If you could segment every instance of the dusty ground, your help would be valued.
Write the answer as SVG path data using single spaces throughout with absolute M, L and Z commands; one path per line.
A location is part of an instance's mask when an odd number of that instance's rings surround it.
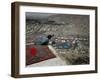
M 71 65 L 84 64 L 89 64 L 89 47 L 85 44 L 83 43 L 87 43 L 85 41 L 83 42 L 81 42 L 79 46 L 74 49 L 73 48 L 67 49 L 56 49 L 55 47 L 55 49 L 62 60 L 63 58 L 64 62 L 65 60 L 67 64 L 68 60 Z

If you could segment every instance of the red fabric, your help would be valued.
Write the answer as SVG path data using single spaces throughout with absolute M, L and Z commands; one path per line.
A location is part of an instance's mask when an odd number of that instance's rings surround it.
M 34 45 L 27 45 L 26 48 L 26 66 L 29 65 L 40 62 L 46 60 L 51 59 L 57 57 L 49 50 L 48 46 Z
M 35 56 L 37 52 L 37 49 L 33 47 L 34 48 L 29 48 L 29 51 L 32 56 Z

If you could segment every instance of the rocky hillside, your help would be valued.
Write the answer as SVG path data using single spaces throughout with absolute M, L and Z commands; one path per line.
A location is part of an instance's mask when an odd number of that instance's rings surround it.
M 72 36 L 87 37 L 88 39 L 89 33 L 89 16 L 75 15 L 70 15 L 66 14 L 68 15 L 62 14 L 57 14 L 55 15 L 50 16 L 46 19 L 40 20 L 39 19 L 35 20 L 37 19 L 26 20 L 26 38 L 27 40 L 34 35 L 45 34 L 43 35 L 54 34 L 55 36 L 56 37 L 63 37 L 61 36 L 65 37 Z
M 56 51 L 61 59 L 65 61 L 66 61 L 66 64 L 69 60 L 69 63 L 73 65 L 80 64 L 89 64 L 89 16 L 87 15 L 77 15 L 61 14 L 56 14 L 52 15 L 44 19 L 39 19 L 35 17 L 35 20 L 34 18 L 32 19 L 27 19 L 26 22 L 26 43 L 33 43 L 36 38 L 35 37 L 39 35 L 47 35 L 52 34 L 50 35 L 54 34 L 54 38 L 55 38 L 54 40 L 59 37 L 60 37 L 59 39 L 63 37 L 64 38 L 77 37 L 82 39 L 79 43 L 79 44 L 74 50 L 73 48 L 67 49 L 59 49 L 53 46 Z

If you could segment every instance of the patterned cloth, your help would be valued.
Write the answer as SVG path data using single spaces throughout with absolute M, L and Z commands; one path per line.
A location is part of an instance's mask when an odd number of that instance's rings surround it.
M 49 50 L 48 46 L 34 45 L 27 45 L 26 48 L 26 65 L 30 65 L 36 63 L 49 59 L 55 58 L 56 56 Z M 33 55 L 32 56 L 32 51 L 29 50 L 33 49 Z M 34 51 L 35 48 L 37 50 Z

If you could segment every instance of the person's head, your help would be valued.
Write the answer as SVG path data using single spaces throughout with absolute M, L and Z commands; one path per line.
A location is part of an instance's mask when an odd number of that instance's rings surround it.
M 50 39 L 55 35 L 48 35 L 47 38 Z

